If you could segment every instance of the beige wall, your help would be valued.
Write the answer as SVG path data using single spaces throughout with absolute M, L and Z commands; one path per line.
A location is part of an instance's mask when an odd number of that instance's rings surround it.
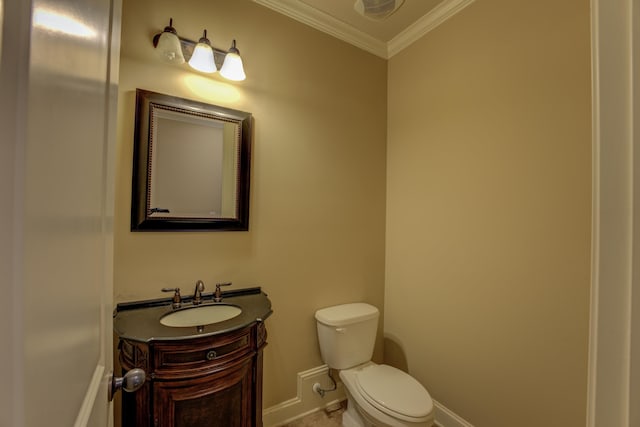
M 296 373 L 322 364 L 318 351 L 313 314 L 318 307 L 363 300 L 383 307 L 384 271 L 386 124 L 386 61 L 246 0 L 211 1 L 124 0 L 118 136 L 115 235 L 115 302 L 161 297 L 162 286 L 177 286 L 189 292 L 200 278 L 210 291 L 218 281 L 232 281 L 237 288 L 259 285 L 269 294 L 275 314 L 267 321 L 269 345 L 265 351 L 265 404 L 266 408 L 295 396 Z M 135 233 L 129 232 L 132 149 L 134 118 L 134 94 L 136 87 L 251 112 L 254 117 L 250 227 L 249 232 Z M 247 81 L 231 84 L 219 77 L 205 77 L 186 68 L 163 64 L 154 58 L 151 37 L 168 23 L 171 16 L 180 35 L 197 40 L 205 27 L 214 46 L 226 49 L 235 37 L 245 62 Z
M 409 371 L 428 387 L 433 397 L 477 427 L 584 426 L 586 410 L 587 352 L 590 274 L 590 234 L 591 178 L 589 0 L 526 2 L 507 0 L 480 0 L 390 60 L 388 89 L 387 238 L 385 304 L 385 334 L 395 363 L 408 365 Z
M 198 278 L 211 287 L 216 281 L 231 280 L 237 288 L 261 284 L 274 304 L 274 315 L 268 320 L 269 344 L 265 356 L 265 407 L 295 396 L 295 373 L 320 364 L 312 315 L 318 307 L 362 299 L 382 307 L 385 292 L 385 323 L 389 361 L 403 365 L 397 349 L 403 350 L 409 371 L 428 387 L 433 397 L 477 426 L 584 426 L 586 383 L 590 233 L 590 143 L 589 6 L 587 0 L 529 5 L 505 0 L 480 0 L 390 60 L 387 91 L 387 62 L 248 1 L 190 1 L 177 7 L 173 1 L 124 1 L 117 165 L 115 237 L 115 301 L 158 297 L 163 285 L 190 289 Z M 134 95 L 137 87 L 252 112 L 255 120 L 252 178 L 250 231 L 213 233 L 130 233 L 129 224 Z M 243 83 L 229 83 L 156 61 L 149 40 L 171 17 L 182 36 L 196 40 L 205 26 L 214 45 L 223 48 L 236 37 L 249 78 Z M 387 188 L 387 283 L 384 287 L 385 184 Z

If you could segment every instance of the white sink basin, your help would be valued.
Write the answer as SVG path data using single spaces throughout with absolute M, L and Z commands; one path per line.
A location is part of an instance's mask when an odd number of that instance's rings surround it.
M 242 310 L 237 306 L 221 304 L 213 305 L 197 306 L 190 308 L 183 309 L 167 314 L 160 319 L 160 324 L 171 327 L 186 327 L 207 325 L 224 321 L 235 317 L 241 314 Z

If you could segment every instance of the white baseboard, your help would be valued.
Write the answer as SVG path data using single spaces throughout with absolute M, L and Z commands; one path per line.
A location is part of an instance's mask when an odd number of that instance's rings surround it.
M 312 390 L 313 384 L 317 382 L 325 389 L 331 388 L 332 384 L 327 374 L 328 370 L 327 364 L 297 374 L 297 390 L 296 397 L 276 405 L 263 410 L 263 423 L 264 427 L 272 427 L 281 426 L 315 412 L 322 410 L 346 399 L 342 383 L 338 381 L 338 388 L 334 391 L 326 392 L 324 398 Z
M 346 399 L 346 395 L 342 383 L 338 380 L 337 389 L 326 393 L 324 398 L 312 390 L 313 384 L 317 382 L 325 389 L 331 388 L 332 384 L 327 374 L 328 370 L 327 364 L 297 374 L 297 388 L 296 397 L 263 410 L 263 427 L 275 427 L 285 425 L 310 414 L 329 407 Z M 441 427 L 475 427 L 438 402 L 434 400 L 436 426 Z
M 96 398 L 100 393 L 106 383 L 103 378 L 105 370 L 105 366 L 101 364 L 98 364 L 95 369 L 92 379 L 87 390 L 82 404 L 74 425 L 76 427 L 86 427 L 90 425 L 91 416 L 93 412 Z
M 472 427 L 474 426 L 450 410 L 440 403 L 434 400 L 434 404 L 436 413 L 435 415 L 436 425 L 439 427 Z

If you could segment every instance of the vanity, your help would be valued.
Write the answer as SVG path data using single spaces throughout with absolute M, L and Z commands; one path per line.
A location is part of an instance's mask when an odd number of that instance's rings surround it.
M 258 287 L 216 293 L 202 293 L 194 305 L 193 297 L 170 298 L 118 304 L 114 312 L 114 334 L 117 341 L 118 358 L 123 374 L 140 367 L 146 374 L 146 381 L 136 392 L 122 394 L 122 427 L 193 427 L 200 426 L 223 427 L 262 427 L 262 354 L 267 335 L 264 321 L 272 312 L 269 297 Z

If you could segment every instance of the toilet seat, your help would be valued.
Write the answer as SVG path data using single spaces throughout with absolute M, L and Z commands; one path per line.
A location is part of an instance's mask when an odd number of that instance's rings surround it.
M 391 366 L 372 364 L 358 371 L 355 376 L 355 384 L 361 395 L 367 402 L 379 410 L 401 420 L 416 423 L 427 421 L 432 416 L 433 408 L 433 402 L 427 390 L 414 378 L 402 371 Z

